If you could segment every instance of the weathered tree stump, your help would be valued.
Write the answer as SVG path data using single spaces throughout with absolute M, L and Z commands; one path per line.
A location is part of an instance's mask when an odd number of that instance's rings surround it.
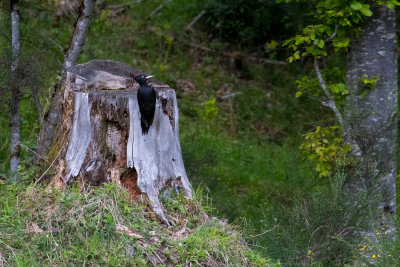
M 153 86 L 157 94 L 156 107 L 153 124 L 150 128 L 147 135 L 142 135 L 140 120 L 140 114 L 137 101 L 137 90 L 139 86 L 134 80 L 132 75 L 140 72 L 122 63 L 103 60 L 94 60 L 84 64 L 75 66 L 68 71 L 63 92 L 63 117 L 58 126 L 58 133 L 49 154 L 49 160 L 56 162 L 56 172 L 52 179 L 52 184 L 61 186 L 71 183 L 79 176 L 86 184 L 97 185 L 107 182 L 114 182 L 125 187 L 133 197 L 141 195 L 148 197 L 154 211 L 164 223 L 169 224 L 164 214 L 159 198 L 160 191 L 172 186 L 182 190 L 186 196 L 191 197 L 192 193 L 183 163 L 178 133 L 178 111 L 175 91 L 167 85 L 153 78 L 149 80 L 149 84 Z

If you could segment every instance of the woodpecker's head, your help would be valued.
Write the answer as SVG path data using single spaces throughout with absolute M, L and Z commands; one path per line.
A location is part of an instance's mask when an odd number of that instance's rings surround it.
M 152 77 L 154 76 L 145 76 L 141 74 L 135 74 L 134 77 L 135 81 L 139 83 L 139 85 L 143 85 L 147 83 L 147 79 L 151 78 Z

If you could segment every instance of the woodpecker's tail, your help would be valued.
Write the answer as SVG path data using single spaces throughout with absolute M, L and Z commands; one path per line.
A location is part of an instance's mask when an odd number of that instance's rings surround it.
M 141 121 L 142 135 L 146 135 L 147 134 L 150 127 L 150 126 L 146 120 L 145 120 L 142 116 Z

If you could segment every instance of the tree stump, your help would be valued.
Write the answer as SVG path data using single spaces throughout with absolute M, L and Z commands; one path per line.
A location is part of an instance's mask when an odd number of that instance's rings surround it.
M 78 177 L 88 184 L 97 185 L 107 182 L 114 182 L 126 188 L 133 197 L 141 195 L 147 197 L 154 211 L 164 223 L 170 225 L 164 214 L 159 198 L 160 191 L 173 187 L 182 190 L 187 197 L 193 197 L 182 159 L 178 131 L 178 109 L 175 91 L 167 85 L 153 78 L 149 80 L 149 84 L 154 88 L 157 94 L 156 106 L 153 124 L 150 128 L 147 135 L 142 135 L 139 107 L 137 101 L 137 90 L 140 86 L 133 80 L 133 75 L 140 72 L 122 63 L 104 60 L 94 60 L 84 64 L 78 65 L 68 70 L 67 77 L 63 86 L 63 116 L 58 126 L 58 132 L 49 154 L 49 162 L 55 162 L 56 172 L 52 179 L 52 184 L 59 187 L 72 183 Z

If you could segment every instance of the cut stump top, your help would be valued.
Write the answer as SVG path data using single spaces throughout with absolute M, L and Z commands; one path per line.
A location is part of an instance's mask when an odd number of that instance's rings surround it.
M 133 76 L 136 74 L 148 75 L 123 63 L 109 60 L 93 60 L 83 64 L 77 65 L 69 69 L 68 72 L 72 74 L 74 78 L 72 82 L 74 83 L 74 91 L 88 91 L 96 93 L 95 91 L 102 91 L 102 93 L 108 93 L 127 94 L 130 92 L 124 92 L 125 90 L 132 91 L 132 90 L 137 91 L 139 85 L 134 81 Z M 154 78 L 150 78 L 148 82 L 156 91 L 172 89 L 168 85 Z

